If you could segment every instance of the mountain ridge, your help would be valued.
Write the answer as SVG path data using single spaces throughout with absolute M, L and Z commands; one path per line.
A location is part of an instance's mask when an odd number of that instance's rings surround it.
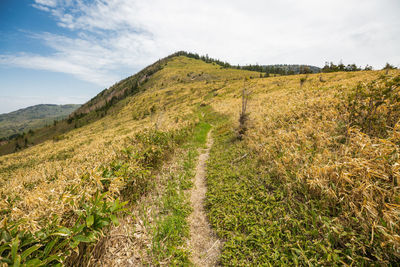
M 59 120 L 63 119 L 67 117 L 75 110 L 81 106 L 80 104 L 65 104 L 61 105 L 55 104 L 38 104 L 7 113 L 0 114 L 0 138 L 11 137 L 22 133 L 34 129 L 45 126 L 47 124 L 53 123 L 54 120 Z

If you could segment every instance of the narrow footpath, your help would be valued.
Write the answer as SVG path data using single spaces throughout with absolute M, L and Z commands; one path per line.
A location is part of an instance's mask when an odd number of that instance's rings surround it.
M 196 174 L 194 180 L 194 185 L 191 191 L 191 202 L 193 211 L 189 218 L 190 230 L 190 237 L 189 246 L 192 252 L 191 261 L 197 266 L 213 266 L 217 265 L 221 248 L 221 243 L 212 230 L 207 218 L 204 206 L 205 204 L 205 199 L 207 190 L 205 178 L 206 172 L 206 162 L 209 157 L 209 153 L 212 143 L 211 130 L 207 136 L 207 143 L 205 149 L 200 149 L 200 153 L 196 169 Z

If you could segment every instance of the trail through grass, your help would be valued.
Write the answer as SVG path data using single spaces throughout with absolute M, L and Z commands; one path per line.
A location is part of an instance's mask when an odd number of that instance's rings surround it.
M 206 120 L 207 109 L 202 109 L 199 114 L 198 121 L 194 129 L 192 136 L 188 138 L 187 142 L 183 147 L 184 152 L 180 161 L 181 168 L 176 172 L 170 174 L 165 190 L 160 202 L 160 213 L 155 224 L 152 243 L 153 264 L 186 265 L 191 265 L 191 247 L 188 247 L 188 243 L 191 227 L 189 219 L 189 215 L 193 212 L 190 200 L 190 190 L 193 186 L 193 179 L 196 173 L 196 166 L 199 156 L 198 149 L 206 147 L 207 135 L 211 128 L 211 125 Z
M 208 221 L 204 207 L 207 188 L 205 183 L 206 163 L 209 157 L 209 152 L 213 142 L 211 135 L 208 131 L 206 149 L 200 149 L 200 154 L 196 169 L 196 174 L 194 178 L 194 186 L 191 191 L 191 202 L 193 210 L 189 218 L 190 226 L 190 239 L 189 246 L 192 252 L 191 261 L 197 266 L 215 266 L 219 259 L 221 243 L 212 230 Z

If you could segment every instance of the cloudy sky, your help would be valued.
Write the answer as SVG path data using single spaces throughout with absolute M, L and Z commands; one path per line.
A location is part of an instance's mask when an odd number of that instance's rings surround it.
M 160 58 L 179 50 L 206 54 L 234 64 L 292 64 L 307 64 L 323 66 L 325 61 L 355 63 L 360 66 L 371 65 L 376 69 L 381 68 L 387 62 L 400 67 L 400 0 L 394 0 L 232 0 L 200 0 L 196 1 L 158 0 L 0 0 L 0 113 L 8 112 L 34 104 L 45 103 L 83 103 L 104 89 Z

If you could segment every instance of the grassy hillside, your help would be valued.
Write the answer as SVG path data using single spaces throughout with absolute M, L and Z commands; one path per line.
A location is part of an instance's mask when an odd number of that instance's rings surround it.
M 3 241 L 1 256 L 10 262 L 34 260 L 46 263 L 59 261 L 71 265 L 88 261 L 93 248 L 121 217 L 119 198 L 125 201 L 133 225 L 141 225 L 142 233 L 128 232 L 135 244 L 150 242 L 134 248 L 144 255 L 141 264 L 187 264 L 190 252 L 185 246 L 187 237 L 187 195 L 182 188 L 190 187 L 183 176 L 156 178 L 163 163 L 174 166 L 175 153 L 189 151 L 199 125 L 211 125 L 214 140 L 207 172 L 207 209 L 210 222 L 218 235 L 224 243 L 220 262 L 224 265 L 294 265 L 393 264 L 400 259 L 399 218 L 400 206 L 399 185 L 399 94 L 399 71 L 394 70 L 385 75 L 380 71 L 302 75 L 262 78 L 255 72 L 224 68 L 195 59 L 180 56 L 170 58 L 162 67 L 141 83 L 141 88 L 133 95 L 128 95 L 110 108 L 103 117 L 50 140 L 16 153 L 0 157 L 0 210 Z M 247 114 L 242 141 L 237 139 L 243 87 L 248 94 Z M 151 198 L 155 191 L 161 194 L 159 200 L 142 205 L 144 196 Z M 169 231 L 171 225 L 182 226 L 182 232 Z M 168 190 L 154 190 L 159 184 L 165 184 Z M 187 163 L 185 171 L 189 172 L 193 163 Z M 28 247 L 34 248 L 28 253 L 22 254 Z M 148 219 L 154 213 L 155 219 Z
M 138 73 L 127 78 L 104 90 L 87 102 L 80 106 L 67 118 L 56 122 L 45 127 L 39 128 L 12 139 L 10 141 L 6 140 L 0 143 L 0 155 L 3 155 L 16 152 L 51 139 L 58 140 L 63 138 L 63 134 L 98 120 L 107 115 L 121 109 L 125 104 L 119 102 L 129 96 L 135 95 L 145 89 L 144 85 L 148 78 L 156 72 L 162 69 L 168 61 L 174 56 L 171 55 L 147 67 Z
M 156 73 L 163 69 L 171 59 L 188 54 L 185 52 L 177 52 L 158 61 L 150 65 L 139 72 L 117 83 L 109 88 L 104 90 L 87 102 L 82 105 L 71 114 L 68 118 L 42 128 L 38 128 L 33 132 L 29 132 L 10 141 L 6 141 L 0 142 L 0 156 L 22 150 L 50 139 L 57 140 L 63 138 L 63 134 L 68 132 L 73 129 L 78 128 L 98 120 L 110 113 L 115 113 L 122 109 L 126 103 L 124 99 L 142 92 L 148 88 L 147 82 L 154 79 Z M 191 76 L 196 72 L 184 73 L 186 76 L 181 79 L 175 77 L 176 81 L 184 81 L 188 79 L 195 81 L 205 80 L 210 81 L 222 78 L 219 76 L 213 76 L 208 73 L 199 73 L 197 77 Z M 253 72 L 248 72 L 250 77 L 255 77 L 260 74 Z M 212 63 L 216 68 L 224 69 L 216 63 L 222 62 L 217 61 Z M 164 82 L 160 84 L 164 87 Z M 210 63 L 213 59 L 209 59 Z
M 15 111 L 10 113 L 0 114 L 0 138 L 7 137 L 25 132 L 31 129 L 42 127 L 48 124 L 52 124 L 54 120 L 60 120 L 65 118 L 81 106 L 80 105 L 74 104 L 63 105 L 45 104 L 40 104 Z

